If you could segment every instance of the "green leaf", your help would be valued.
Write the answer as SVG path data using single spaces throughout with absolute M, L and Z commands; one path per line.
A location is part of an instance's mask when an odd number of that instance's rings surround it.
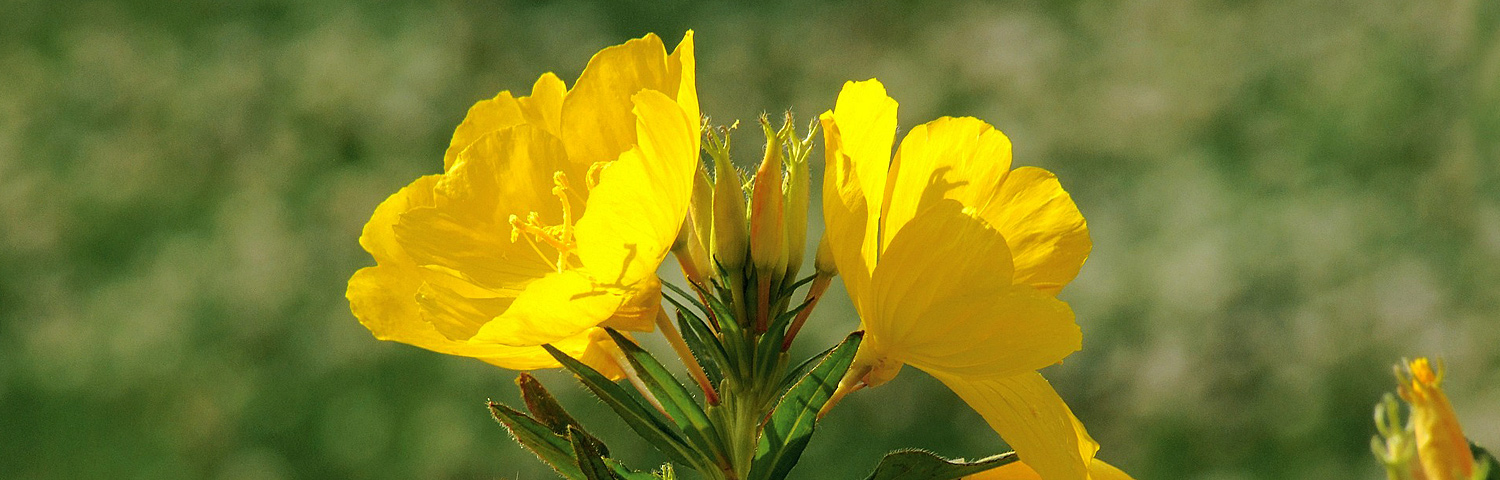
M 783 297 L 792 295 L 796 289 L 813 281 L 816 277 L 816 275 L 810 275 L 806 277 L 784 286 L 780 292 Z
M 609 452 L 603 443 L 583 429 L 582 425 L 572 418 L 536 378 L 526 372 L 522 372 L 517 376 L 516 383 L 520 388 L 523 400 L 532 417 L 550 428 L 554 433 L 560 437 L 566 438 L 570 427 L 576 428 L 591 441 L 594 447 L 600 451 L 602 456 L 608 456 Z
M 716 466 L 728 463 L 717 429 L 689 390 L 685 387 L 657 360 L 648 352 L 628 338 L 611 328 L 605 328 L 607 332 L 622 350 L 629 362 L 641 376 L 643 383 L 658 399 L 670 418 L 700 452 L 713 454 Z
M 488 406 L 494 418 L 503 425 L 516 441 L 531 451 L 565 478 L 572 480 L 585 480 L 585 475 L 578 467 L 572 453 L 572 448 L 567 440 L 554 434 L 547 426 L 518 411 L 494 402 L 489 402 Z
M 768 329 L 757 341 L 755 357 L 757 362 L 755 367 L 757 372 L 775 372 L 774 368 L 783 355 L 782 347 L 787 332 L 786 328 L 793 318 L 810 304 L 811 298 L 796 307 L 781 314 L 773 320 Z
M 947 460 L 930 452 L 919 450 L 899 450 L 887 454 L 866 480 L 951 480 L 974 474 L 1019 461 L 1019 457 L 1013 451 L 972 462 L 964 462 L 960 460 Z
M 723 378 L 722 372 L 719 366 L 726 361 L 726 353 L 719 341 L 700 320 L 690 318 L 679 311 L 678 316 L 679 328 L 689 348 L 697 359 L 712 384 L 719 385 Z
M 703 464 L 699 457 L 686 443 L 680 431 L 658 411 L 648 406 L 645 400 L 637 393 L 624 389 L 590 367 L 549 345 L 543 345 L 543 348 L 579 379 L 581 383 L 605 403 L 634 431 L 654 447 L 667 456 L 669 460 L 691 466 L 699 466 Z
M 617 476 L 613 475 L 613 469 L 606 464 L 603 458 L 603 454 L 594 446 L 594 442 L 590 436 L 574 426 L 570 425 L 567 428 L 567 435 L 578 467 L 586 480 L 615 480 Z
M 617 478 L 623 480 L 661 480 L 663 477 L 647 472 L 643 472 L 632 469 L 626 466 L 622 463 L 612 458 L 604 458 L 604 461 L 609 467 Z
M 1470 441 L 1471 452 L 1477 468 L 1488 468 L 1484 480 L 1500 480 L 1500 462 L 1491 454 L 1485 449 Z
M 811 356 L 786 373 L 778 384 L 776 397 L 779 398 L 799 380 L 804 376 L 822 359 L 838 347 L 835 345 L 815 355 Z
M 863 331 L 852 333 L 782 397 L 765 426 L 752 465 L 750 478 L 754 480 L 783 480 L 797 462 L 813 431 L 817 420 L 817 414 L 833 393 L 839 381 L 851 364 L 863 336 Z
M 706 315 L 710 313 L 707 307 L 695 297 L 681 288 L 673 284 L 663 281 L 663 285 L 683 298 L 694 307 L 698 310 L 692 313 L 702 313 Z M 688 309 L 678 301 L 667 295 L 662 295 L 681 311 L 687 311 Z M 694 289 L 697 290 L 696 286 Z

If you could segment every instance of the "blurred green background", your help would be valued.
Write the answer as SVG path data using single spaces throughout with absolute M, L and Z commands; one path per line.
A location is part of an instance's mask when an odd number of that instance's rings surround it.
M 1057 171 L 1090 222 L 1096 249 L 1080 277 L 1064 292 L 1085 332 L 1085 349 L 1045 372 L 1103 445 L 1101 456 L 1143 479 L 1382 478 L 1368 450 L 1371 406 L 1394 385 L 1389 366 L 1405 355 L 1446 357 L 1449 393 L 1473 440 L 1500 449 L 1500 3 L 1492 0 L 1323 2 L 1194 0 L 843 3 L 503 2 L 200 2 L 7 0 L 0 4 L 0 339 L 0 478 L 553 478 L 486 415 L 484 400 L 518 401 L 511 372 L 372 338 L 350 314 L 342 294 L 349 274 L 372 262 L 355 241 L 375 204 L 418 175 L 438 172 L 448 136 L 471 104 L 506 88 L 523 94 L 539 74 L 553 70 L 571 83 L 593 51 L 654 30 L 674 46 L 686 28 L 696 30 L 703 111 L 722 123 L 791 107 L 805 119 L 830 107 L 843 81 L 879 77 L 899 102 L 902 130 L 942 115 L 977 115 L 1004 130 L 1014 140 L 1017 163 Z M 854 478 L 867 471 L 883 451 L 909 445 L 972 459 L 1004 448 L 974 413 L 932 379 L 910 369 L 888 386 L 855 394 L 829 417 L 795 477 Z M 646 467 L 659 459 L 563 374 L 540 376 L 629 462 Z M 799 352 L 831 345 L 856 323 L 841 289 L 820 310 Z M 754 135 L 742 135 L 742 162 L 760 148 Z

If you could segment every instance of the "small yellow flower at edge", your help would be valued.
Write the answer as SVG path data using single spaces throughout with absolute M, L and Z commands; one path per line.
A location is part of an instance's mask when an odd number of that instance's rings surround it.
M 911 129 L 892 160 L 897 105 L 877 80 L 846 83 L 833 110 L 822 115 L 826 161 L 824 192 L 825 234 L 838 269 L 860 315 L 865 339 L 835 397 L 864 386 L 878 386 L 893 378 L 904 364 L 915 366 L 942 381 L 984 417 L 1032 469 L 1049 479 L 1087 479 L 1097 445 L 1037 369 L 1057 363 L 1081 347 L 1081 335 L 1069 307 L 1054 297 L 1077 274 L 1091 248 L 1085 220 L 1051 173 L 1031 166 L 1011 170 L 1010 140 L 986 123 L 973 118 L 943 118 Z
M 654 273 L 674 241 L 687 212 L 700 141 L 692 35 L 690 31 L 671 55 L 653 34 L 597 52 L 571 89 L 549 72 L 536 82 L 529 97 L 515 98 L 508 91 L 474 105 L 456 130 L 444 158 L 444 172 L 419 178 L 383 202 L 366 225 L 359 241 L 377 262 L 352 276 L 347 293 L 354 315 L 378 338 L 406 343 L 442 353 L 474 357 L 505 368 L 524 370 L 559 366 L 539 345 L 551 344 L 613 377 L 621 376 L 603 343 L 610 342 L 598 326 L 649 332 L 660 307 L 660 284 Z
M 1415 435 L 1417 455 L 1426 480 L 1469 480 L 1473 475 L 1476 465 L 1468 441 L 1464 435 L 1453 409 L 1441 387 L 1444 372 L 1440 362 L 1435 370 L 1426 358 L 1418 358 L 1397 369 L 1399 385 L 1398 394 L 1411 406 L 1412 426 Z

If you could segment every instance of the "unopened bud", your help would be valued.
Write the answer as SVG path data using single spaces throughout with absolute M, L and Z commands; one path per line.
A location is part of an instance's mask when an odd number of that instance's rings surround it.
M 795 278 L 801 267 L 806 248 L 807 216 L 810 193 L 810 166 L 808 160 L 811 151 L 812 139 L 812 130 L 801 142 L 795 140 L 787 142 L 790 148 L 785 197 L 784 224 L 787 256 L 785 278 L 791 279 Z
M 689 215 L 685 220 L 671 249 L 682 269 L 685 277 L 694 284 L 704 285 L 705 280 L 710 273 L 708 255 L 703 243 L 698 237 L 693 216 Z
M 689 216 L 691 220 L 694 234 L 699 243 L 701 249 L 707 254 L 712 233 L 713 223 L 713 184 L 709 179 L 704 165 L 700 162 L 695 174 L 693 190 L 691 194 Z
M 689 211 L 674 243 L 672 249 L 688 280 L 702 286 L 711 273 L 706 242 L 708 236 L 702 232 L 711 231 L 712 213 L 712 189 L 701 164 L 696 172 L 694 186 L 691 196 Z
M 722 138 L 710 131 L 708 146 L 708 150 L 715 163 L 715 176 L 713 188 L 713 217 L 711 250 L 712 260 L 729 272 L 737 272 L 744 264 L 747 251 L 746 214 L 744 190 L 739 173 L 730 161 L 727 131 Z
M 767 138 L 767 143 L 763 160 L 754 177 L 750 204 L 750 256 L 756 269 L 766 274 L 781 272 L 786 259 L 784 224 L 783 214 L 784 202 L 782 187 L 783 179 L 782 152 L 783 134 L 772 129 L 766 117 L 762 116 L 761 123 Z

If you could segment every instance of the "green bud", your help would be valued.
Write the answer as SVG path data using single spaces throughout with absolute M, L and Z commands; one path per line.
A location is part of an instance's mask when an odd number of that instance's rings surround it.
M 709 153 L 715 164 L 715 175 L 713 187 L 713 212 L 711 252 L 713 260 L 730 272 L 736 272 L 743 267 L 747 251 L 746 212 L 744 189 L 739 173 L 732 164 L 729 153 L 729 141 L 726 128 L 721 134 L 710 132 L 707 144 Z

